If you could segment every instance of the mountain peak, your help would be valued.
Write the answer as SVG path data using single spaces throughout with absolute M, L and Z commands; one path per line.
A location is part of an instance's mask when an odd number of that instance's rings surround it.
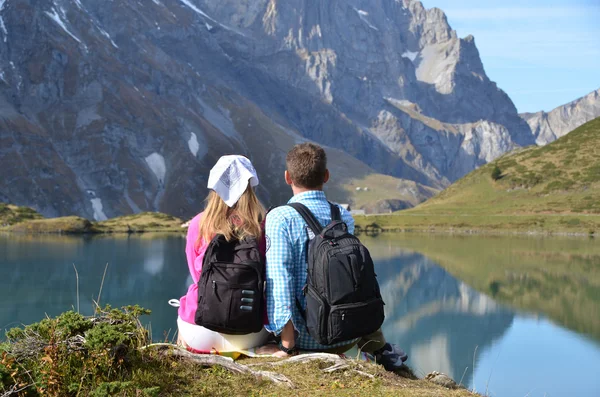
M 270 204 L 285 202 L 289 193 L 280 177 L 286 151 L 297 142 L 316 141 L 332 153 L 331 168 L 338 170 L 332 179 L 331 196 L 350 200 L 349 187 L 353 181 L 369 181 L 369 175 L 386 175 L 376 179 L 394 185 L 384 190 L 388 199 L 411 180 L 429 194 L 517 145 L 532 143 L 528 125 L 519 117 L 510 99 L 486 75 L 473 39 L 459 39 L 440 9 L 426 9 L 421 2 L 406 0 L 351 0 L 340 2 L 324 0 L 159 0 L 146 2 L 79 0 L 11 0 L 0 7 L 0 142 L 0 166 L 6 176 L 0 180 L 0 200 L 34 207 L 46 216 L 75 213 L 90 218 L 158 209 L 184 218 L 201 209 L 208 171 L 221 154 L 240 153 L 252 159 L 264 183 L 257 189 L 261 199 Z M 424 194 L 413 194 L 410 204 L 422 199 Z
M 524 113 L 520 115 L 529 125 L 538 145 L 545 145 L 565 135 L 579 126 L 600 116 L 600 89 L 593 91 L 582 97 L 554 109 L 549 112 L 542 111 L 535 113 Z

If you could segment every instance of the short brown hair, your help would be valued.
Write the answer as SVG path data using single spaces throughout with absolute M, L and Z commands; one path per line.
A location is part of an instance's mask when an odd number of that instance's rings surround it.
M 324 183 L 327 169 L 327 159 L 326 154 L 323 148 L 313 143 L 304 143 L 294 146 L 288 153 L 286 159 L 287 170 L 292 181 L 296 186 L 309 189 L 321 187 Z

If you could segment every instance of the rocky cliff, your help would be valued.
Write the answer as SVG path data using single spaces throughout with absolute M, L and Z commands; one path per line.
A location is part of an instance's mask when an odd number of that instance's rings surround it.
M 549 112 L 524 113 L 520 115 L 529 125 L 538 145 L 545 145 L 565 135 L 579 126 L 600 116 L 600 88 L 583 97 L 562 106 L 556 108 Z
M 528 125 L 519 117 L 511 100 L 485 74 L 473 37 L 458 38 L 440 9 L 425 9 L 420 2 L 409 0 L 157 0 L 137 2 L 126 0 L 0 0 L 0 200 L 34 207 L 46 216 L 76 214 L 96 219 L 145 210 L 159 210 L 183 217 L 193 215 L 202 205 L 208 171 L 221 154 L 240 153 L 252 158 L 263 181 L 258 194 L 269 204 L 281 203 L 290 195 L 281 178 L 285 153 L 294 143 L 310 139 L 328 147 L 332 168 L 339 170 L 329 191 L 333 199 L 352 202 L 352 192 L 344 187 L 354 179 L 377 173 L 417 182 L 432 192 L 516 146 L 534 143 Z

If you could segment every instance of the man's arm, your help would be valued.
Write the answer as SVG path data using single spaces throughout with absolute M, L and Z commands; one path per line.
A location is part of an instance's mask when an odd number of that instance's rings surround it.
M 342 220 L 345 222 L 348 228 L 348 232 L 351 234 L 354 234 L 355 226 L 355 222 L 350 212 L 338 205 L 340 212 Z
M 275 212 L 270 212 L 266 219 L 265 232 L 267 240 L 267 251 L 266 255 L 267 261 L 266 271 L 267 275 L 267 308 L 269 323 L 266 327 L 268 331 L 281 336 L 283 346 L 290 348 L 295 347 L 295 333 L 292 321 L 292 316 L 295 299 L 295 295 L 293 279 L 294 262 L 293 245 L 286 220 Z

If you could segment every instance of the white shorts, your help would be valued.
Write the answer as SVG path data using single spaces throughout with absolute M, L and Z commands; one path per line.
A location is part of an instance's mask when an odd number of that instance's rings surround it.
M 209 351 L 214 350 L 224 352 L 245 350 L 264 345 L 269 337 L 269 333 L 263 328 L 260 332 L 243 335 L 232 335 L 215 332 L 194 324 L 187 323 L 178 317 L 177 321 L 179 334 L 182 340 L 190 347 L 199 351 Z

